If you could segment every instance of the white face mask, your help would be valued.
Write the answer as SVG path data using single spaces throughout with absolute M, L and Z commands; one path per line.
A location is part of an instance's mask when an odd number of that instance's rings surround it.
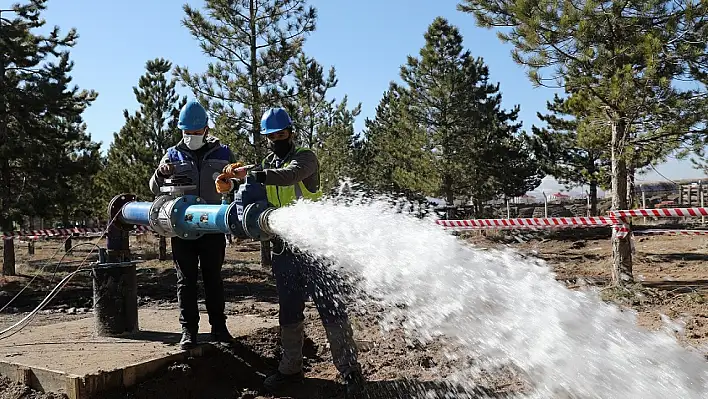
M 202 147 L 204 144 L 205 135 L 189 135 L 183 134 L 183 141 L 188 148 L 192 150 L 196 150 Z

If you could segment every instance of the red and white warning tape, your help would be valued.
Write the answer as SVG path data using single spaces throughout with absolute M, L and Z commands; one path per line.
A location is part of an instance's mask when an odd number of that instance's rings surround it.
M 100 228 L 71 228 L 69 229 L 52 229 L 30 230 L 7 232 L 2 232 L 2 238 L 17 237 L 64 237 L 76 234 L 95 233 L 102 233 L 106 229 Z M 142 232 L 153 231 L 150 227 L 140 225 L 133 232 Z
M 607 227 L 612 227 L 619 238 L 625 238 L 630 231 L 629 227 L 619 218 L 612 217 L 569 217 L 547 218 L 527 218 L 505 219 L 483 219 L 461 220 L 436 220 L 437 224 L 448 230 L 465 231 L 471 230 L 494 229 L 525 229 L 523 230 L 570 228 L 574 228 L 584 226 Z
M 696 208 L 673 208 L 651 209 L 620 210 L 616 211 L 610 211 L 610 215 L 621 218 L 630 217 L 655 217 L 659 218 L 666 217 L 693 217 L 708 216 L 708 208 L 702 207 Z
M 581 226 L 593 225 L 598 226 L 610 226 L 616 224 L 621 223 L 617 218 L 607 217 L 560 217 L 556 218 L 527 218 L 505 219 L 484 219 L 462 220 L 438 220 L 437 224 L 441 225 L 446 228 L 463 228 L 482 229 L 491 227 L 496 228 L 557 228 Z

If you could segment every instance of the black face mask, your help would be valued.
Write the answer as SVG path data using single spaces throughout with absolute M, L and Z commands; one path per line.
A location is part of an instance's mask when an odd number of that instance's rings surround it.
M 283 158 L 289 153 L 292 148 L 292 144 L 290 139 L 280 140 L 274 141 L 269 143 L 269 149 L 275 153 L 278 158 Z

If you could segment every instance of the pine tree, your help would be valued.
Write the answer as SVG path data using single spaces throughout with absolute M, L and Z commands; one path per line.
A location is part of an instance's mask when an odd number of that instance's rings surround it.
M 235 146 L 236 154 L 257 163 L 265 156 L 263 139 L 260 134 L 260 120 L 264 110 L 283 103 L 284 79 L 291 74 L 289 62 L 300 52 L 306 35 L 315 29 L 316 12 L 313 7 L 305 8 L 306 0 L 206 0 L 206 14 L 202 13 L 186 3 L 183 8 L 186 14 L 183 23 L 200 43 L 203 52 L 214 59 L 203 74 L 193 74 L 185 67 L 177 67 L 176 72 L 182 81 L 194 91 L 211 112 L 224 139 Z M 234 135 L 229 137 L 223 133 Z
M 361 113 L 361 102 L 352 109 L 348 109 L 348 99 L 346 95 L 341 102 L 332 110 L 326 120 L 317 129 L 317 140 L 321 142 L 316 150 L 320 163 L 320 178 L 323 191 L 328 191 L 338 188 L 341 180 L 354 177 L 355 170 L 354 163 L 354 147 L 355 135 L 354 126 L 355 118 Z
M 503 0 L 463 0 L 460 10 L 474 14 L 480 26 L 505 28 L 499 34 L 500 40 L 514 44 L 512 55 L 515 61 L 528 67 L 531 80 L 539 86 L 552 79 L 572 95 L 572 106 L 582 110 L 592 103 L 598 106 L 587 111 L 604 127 L 595 131 L 610 132 L 610 149 L 613 209 L 626 209 L 628 205 L 628 181 L 632 181 L 636 160 L 645 147 L 651 148 L 647 153 L 666 153 L 655 149 L 662 145 L 673 151 L 704 117 L 696 100 L 703 98 L 695 89 L 682 90 L 673 85 L 674 80 L 696 75 L 695 66 L 705 64 L 706 46 L 704 20 L 708 12 L 708 5 L 697 0 L 613 1 Z M 613 242 L 613 283 L 618 285 L 633 281 L 630 240 L 614 237 Z M 544 79 L 541 73 L 546 68 L 551 68 L 553 76 Z
M 307 57 L 302 51 L 293 64 L 294 86 L 288 92 L 288 100 L 285 106 L 293 121 L 294 127 L 297 132 L 300 145 L 316 149 L 322 147 L 324 139 L 319 135 L 319 128 L 327 123 L 335 109 L 335 99 L 328 99 L 327 94 L 330 89 L 335 87 L 338 83 L 334 66 L 329 69 L 326 79 L 323 72 L 323 67 L 313 58 Z
M 128 110 L 124 110 L 125 123 L 119 132 L 114 134 L 114 139 L 107 153 L 107 164 L 99 177 L 104 191 L 104 203 L 117 194 L 127 192 L 136 194 L 141 199 L 151 201 L 154 195 L 149 188 L 148 182 L 158 163 L 169 147 L 178 143 L 181 138 L 181 132 L 177 127 L 180 108 L 186 103 L 186 97 L 181 98 L 176 92 L 176 78 L 167 79 L 173 64 L 161 57 L 145 62 L 146 73 L 139 78 L 138 86 L 132 89 L 140 108 L 131 115 Z
M 107 206 L 99 207 L 96 198 L 97 189 L 94 178 L 102 169 L 100 143 L 92 142 L 90 136 L 86 131 L 86 126 L 78 121 L 71 123 L 65 122 L 65 128 L 70 132 L 66 136 L 75 136 L 75 139 L 66 142 L 63 149 L 57 149 L 60 159 L 55 166 L 56 170 L 54 187 L 55 201 L 56 208 L 55 213 L 61 217 L 62 224 L 68 226 L 72 220 L 84 222 L 91 218 L 102 218 L 106 215 Z
M 67 193 L 75 194 L 81 188 L 75 186 L 70 189 L 61 184 L 77 175 L 91 179 L 91 170 L 77 167 L 67 170 L 66 165 L 73 162 L 95 146 L 81 126 L 81 114 L 98 97 L 96 92 L 70 87 L 73 63 L 69 58 L 69 49 L 75 45 L 78 36 L 74 28 L 62 36 L 59 27 L 55 27 L 46 35 L 39 35 L 33 32 L 46 24 L 40 15 L 46 8 L 46 0 L 33 0 L 0 11 L 0 227 L 4 230 L 11 229 L 14 222 L 20 222 L 23 215 L 52 217 L 58 214 L 57 208 L 68 207 L 64 202 L 75 200 L 77 196 L 63 197 Z
M 425 33 L 425 46 L 421 49 L 419 58 L 409 57 L 407 64 L 402 67 L 401 74 L 410 96 L 410 111 L 417 122 L 428 134 L 428 139 L 435 154 L 435 166 L 441 178 L 439 192 L 450 205 L 457 199 L 472 198 L 478 205 L 499 195 L 513 196 L 522 194 L 538 185 L 540 181 L 538 166 L 534 165 L 518 132 L 520 124 L 515 123 L 520 108 L 507 111 L 500 109 L 501 97 L 498 84 L 489 83 L 489 70 L 481 58 L 473 58 L 469 51 L 464 51 L 460 31 L 443 18 L 437 17 Z
M 604 155 L 609 152 L 609 137 L 593 130 L 596 126 L 593 120 L 573 113 L 567 106 L 565 100 L 556 95 L 552 101 L 547 102 L 548 115 L 537 113 L 538 118 L 547 125 L 547 128 L 532 127 L 533 135 L 533 143 L 542 160 L 544 172 L 570 188 L 580 185 L 588 185 L 591 208 L 590 212 L 592 216 L 597 216 L 597 194 L 598 188 L 601 184 L 602 168 L 608 166 L 604 162 Z
M 402 87 L 394 83 L 390 83 L 389 87 L 384 93 L 377 107 L 374 119 L 366 119 L 365 124 L 364 139 L 355 153 L 355 162 L 358 167 L 354 175 L 367 187 L 379 192 L 401 194 L 411 199 L 434 194 L 439 187 L 439 177 L 434 166 L 434 159 L 425 130 L 412 118 L 409 111 L 410 98 Z

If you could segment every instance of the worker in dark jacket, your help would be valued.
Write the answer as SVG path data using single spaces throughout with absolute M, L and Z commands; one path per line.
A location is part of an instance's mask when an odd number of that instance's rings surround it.
M 266 390 L 276 391 L 288 384 L 302 382 L 304 378 L 303 367 L 304 313 L 306 298 L 313 297 L 328 338 L 334 363 L 343 378 L 348 396 L 361 391 L 364 381 L 359 364 L 352 330 L 344 304 L 337 301 L 339 280 L 334 273 L 297 250 L 278 237 L 272 240 L 272 267 L 279 299 L 279 320 L 281 335 L 282 356 L 277 372 L 267 378 L 264 383 Z M 261 134 L 267 135 L 270 151 L 259 168 L 249 169 L 235 165 L 228 167 L 220 178 L 227 179 L 231 178 L 242 179 L 249 173 L 265 186 L 269 204 L 275 207 L 286 207 L 301 198 L 317 201 L 321 196 L 318 159 L 315 153 L 309 149 L 296 146 L 290 117 L 283 108 L 273 108 L 264 113 L 261 122 Z
M 226 326 L 225 301 L 221 271 L 225 256 L 226 241 L 224 233 L 204 234 L 195 240 L 188 240 L 177 237 L 171 237 L 171 244 L 177 275 L 177 295 L 180 311 L 179 321 L 182 327 L 181 349 L 188 349 L 196 346 L 199 321 L 199 315 L 197 297 L 197 283 L 200 268 L 204 285 L 206 307 L 211 327 L 211 336 L 214 341 L 227 343 L 233 340 Z M 222 171 L 224 167 L 235 162 L 235 156 L 229 148 L 209 133 L 207 112 L 197 101 L 190 101 L 180 110 L 178 127 L 183 131 L 183 137 L 179 143 L 168 150 L 161 160 L 149 183 L 152 192 L 158 196 L 166 178 L 176 175 L 187 178 L 196 189 L 184 192 L 188 195 L 197 195 L 209 204 L 221 204 L 222 197 L 215 189 L 214 180 Z M 233 185 L 232 181 L 223 183 Z

